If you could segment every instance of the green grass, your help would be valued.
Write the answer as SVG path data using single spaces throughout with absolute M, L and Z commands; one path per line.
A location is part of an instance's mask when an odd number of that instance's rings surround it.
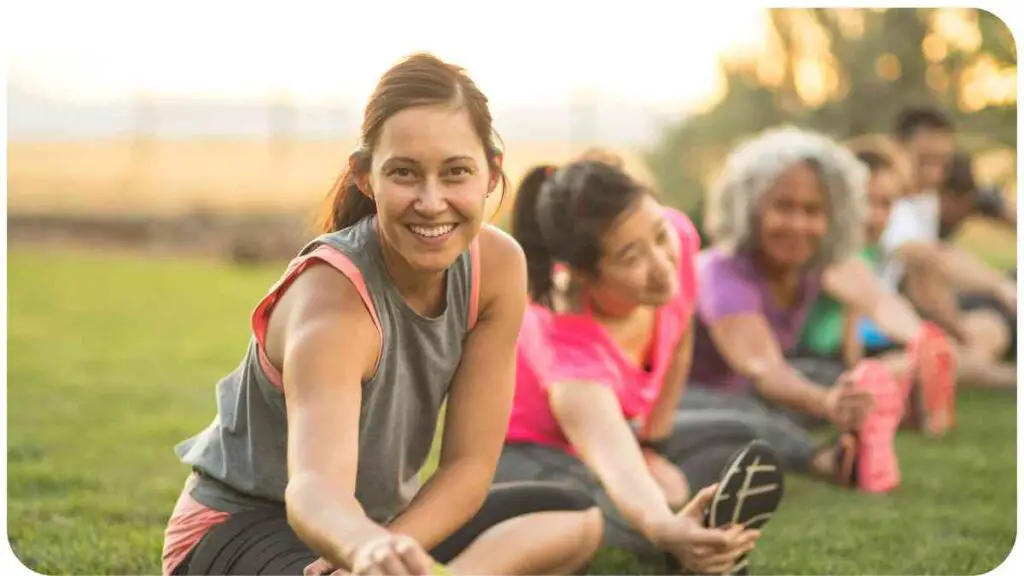
M 258 298 L 275 278 L 279 267 L 239 270 L 213 262 L 155 260 L 138 257 L 17 250 L 9 252 L 8 481 L 8 531 L 14 551 L 30 568 L 43 573 L 158 573 L 163 528 L 187 471 L 173 456 L 172 445 L 206 425 L 214 413 L 213 384 L 237 363 L 246 347 L 248 315 Z M 1011 397 L 976 393 L 963 395 L 960 431 L 939 444 L 906 434 L 898 441 L 904 469 L 904 487 L 888 496 L 860 495 L 797 479 L 791 480 L 783 507 L 768 528 L 755 556 L 754 573 L 819 574 L 911 573 L 978 574 L 994 568 L 1006 557 L 1015 540 L 1015 405 Z M 621 553 L 606 551 L 590 566 L 593 573 L 649 573 L 657 570 Z

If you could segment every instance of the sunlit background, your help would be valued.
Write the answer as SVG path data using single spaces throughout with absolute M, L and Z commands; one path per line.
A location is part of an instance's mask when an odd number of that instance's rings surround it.
M 466 67 L 490 98 L 497 128 L 506 141 L 508 166 L 513 182 L 528 165 L 547 160 L 561 161 L 587 146 L 600 145 L 622 152 L 633 171 L 693 205 L 728 143 L 755 128 L 829 108 L 866 106 L 865 90 L 892 91 L 918 101 L 929 90 L 964 115 L 997 108 L 1014 109 L 1016 101 L 1016 57 L 1012 39 L 997 18 L 971 10 L 903 11 L 920 29 L 920 45 L 898 41 L 886 27 L 908 34 L 899 18 L 880 10 L 847 9 L 771 11 L 710 3 L 697 12 L 678 3 L 641 0 L 630 4 L 518 1 L 515 10 L 484 11 L 470 0 L 393 6 L 383 3 L 292 2 L 288 5 L 190 1 L 126 3 L 103 0 L 86 3 L 45 0 L 18 5 L 19 24 L 10 27 L 8 92 L 9 210 L 13 213 L 140 214 L 223 213 L 309 210 L 326 190 L 356 138 L 362 106 L 381 73 L 402 56 L 424 49 Z M 708 127 L 682 151 L 678 136 L 708 117 L 725 117 L 751 86 L 759 91 L 728 127 Z M 842 137 L 888 128 L 877 109 L 870 120 L 853 110 L 851 122 L 824 113 Z M 1015 146 L 1015 132 L 1004 137 L 975 133 L 975 148 L 1003 148 L 995 175 L 1007 181 L 1006 145 Z M 772 114 L 754 114 L 770 95 Z M 666 175 L 665 157 L 678 168 Z
M 19 10 L 26 23 L 13 29 L 11 63 L 14 78 L 63 100 L 80 102 L 172 97 L 258 101 L 287 99 L 294 103 L 360 106 L 383 70 L 400 56 L 423 49 L 465 66 L 490 96 L 497 109 L 568 102 L 581 92 L 590 92 L 618 102 L 656 107 L 688 107 L 722 89 L 716 77 L 716 59 L 728 50 L 758 44 L 763 36 L 763 12 L 711 8 L 696 18 L 689 10 L 653 2 L 635 2 L 626 11 L 621 4 L 587 4 L 583 11 L 579 2 L 518 2 L 515 11 L 483 12 L 478 3 L 466 1 L 400 6 L 378 3 L 292 2 L 288 5 L 190 1 L 129 3 L 102 1 L 85 4 L 47 1 L 29 3 Z M 670 65 L 650 55 L 680 51 L 693 56 Z

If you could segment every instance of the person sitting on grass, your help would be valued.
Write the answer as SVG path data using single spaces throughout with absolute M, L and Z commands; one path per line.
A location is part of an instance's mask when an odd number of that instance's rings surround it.
M 855 310 L 845 307 L 825 293 L 820 293 L 809 311 L 798 347 L 798 356 L 819 361 L 840 361 L 849 368 L 864 356 L 881 358 L 902 379 L 915 401 L 908 406 L 907 423 L 932 436 L 943 435 L 955 422 L 955 397 L 945 392 L 959 383 L 986 386 L 997 386 L 1008 378 L 1012 382 L 1015 377 L 1012 368 L 980 361 L 955 349 L 955 379 L 953 366 L 947 370 L 937 364 L 948 360 L 943 355 L 926 357 L 907 349 L 907 342 L 896 342 L 872 321 Z M 865 224 L 865 245 L 859 255 L 875 273 L 880 271 L 880 241 L 893 203 L 908 185 L 898 167 L 898 160 L 879 146 L 857 146 L 853 149 L 858 159 L 869 168 L 870 174 L 867 190 L 870 209 Z M 902 299 L 901 295 L 887 292 L 884 297 Z
M 462 69 L 420 53 L 398 63 L 384 74 L 366 106 L 360 144 L 329 197 L 321 235 L 306 246 L 256 307 L 251 319 L 252 337 L 241 365 L 217 384 L 217 415 L 206 430 L 177 446 L 178 456 L 193 469 L 165 530 L 163 565 L 166 574 L 320 574 L 336 570 L 360 574 L 428 574 L 444 564 L 457 573 L 571 573 L 585 564 L 601 543 L 601 515 L 588 494 L 555 484 L 531 483 L 491 487 L 507 424 L 515 382 L 515 344 L 526 301 L 526 264 L 521 250 L 511 237 L 484 223 L 485 199 L 505 180 L 486 98 Z M 438 469 L 423 487 L 417 476 L 429 456 L 442 402 L 447 401 Z
M 946 337 L 939 329 L 920 320 L 900 295 L 883 290 L 879 298 L 896 300 L 910 323 L 916 326 L 904 333 L 929 332 L 933 346 L 919 350 L 916 341 L 898 341 L 889 336 L 861 311 L 842 304 L 825 291 L 820 292 L 808 311 L 799 342 L 791 362 L 809 375 L 815 366 L 838 373 L 853 366 L 864 357 L 877 357 L 889 367 L 903 385 L 904 395 L 916 400 L 908 406 L 906 422 L 933 436 L 943 435 L 955 422 L 955 359 Z M 880 146 L 869 147 L 859 146 L 860 150 L 854 149 L 857 158 L 869 171 L 867 194 L 869 209 L 864 224 L 865 244 L 857 254 L 868 268 L 864 273 L 876 273 L 879 266 L 879 239 L 885 227 L 892 204 L 900 195 L 906 184 L 895 159 Z
M 986 374 L 998 373 L 1000 377 L 974 380 L 977 385 L 1000 388 L 1016 388 L 1016 372 L 1015 365 L 1017 332 L 1016 312 L 1001 299 L 993 297 L 989 292 L 973 290 L 957 294 L 957 303 L 961 313 L 961 321 L 976 338 L 971 360 L 989 365 Z M 955 152 L 939 195 L 939 237 L 942 242 L 951 243 L 965 221 L 972 216 L 979 216 L 1008 228 L 1016 230 L 1016 207 L 1007 201 L 997 188 L 980 188 L 975 178 L 971 156 L 963 152 Z M 1016 272 L 1015 268 L 1007 273 L 1005 281 L 1016 283 Z
M 901 342 L 911 342 L 932 354 L 949 356 L 940 333 L 925 329 L 906 303 L 891 297 L 856 253 L 860 250 L 865 214 L 864 191 L 868 176 L 866 168 L 847 150 L 823 135 L 787 126 L 765 131 L 732 150 L 712 191 L 707 219 L 714 245 L 700 256 L 694 358 L 691 381 L 679 407 L 682 412 L 694 410 L 738 412 L 776 450 L 787 469 L 871 492 L 886 492 L 898 486 L 900 476 L 893 441 L 903 410 L 903 390 L 890 369 L 875 360 L 862 360 L 850 371 L 840 362 L 802 366 L 792 360 L 810 308 L 823 291 L 845 307 L 868 316 Z M 834 425 L 838 439 L 821 444 L 811 438 L 806 427 L 826 421 Z
M 738 418 L 677 417 L 673 412 L 688 374 L 692 348 L 691 319 L 696 287 L 693 257 L 700 251 L 696 231 L 684 214 L 660 204 L 650 192 L 615 165 L 601 161 L 577 161 L 561 167 L 539 166 L 528 172 L 517 190 L 511 229 L 527 258 L 530 301 L 517 343 L 516 391 L 509 429 L 496 473 L 496 482 L 554 480 L 583 489 L 599 503 L 605 515 L 604 545 L 625 549 L 649 559 L 663 558 L 701 574 L 743 570 L 743 556 L 752 549 L 762 526 L 782 496 L 782 475 L 769 449 L 752 443 L 755 434 Z M 736 516 L 723 515 L 705 524 L 704 515 L 716 500 L 716 481 L 739 452 L 737 474 L 760 458 L 751 491 L 764 491 L 736 509 Z M 735 498 L 740 487 L 723 480 L 722 489 Z
M 975 188 L 972 175 L 964 174 L 970 163 L 962 160 L 958 166 L 952 166 L 955 155 L 955 134 L 952 120 L 942 111 L 929 107 L 908 107 L 898 115 L 894 131 L 912 166 L 911 192 L 896 201 L 880 242 L 882 263 L 881 276 L 891 291 L 904 293 L 922 316 L 931 320 L 950 333 L 963 350 L 962 356 L 976 362 L 996 363 L 1006 355 L 1012 341 L 1007 324 L 1015 326 L 1017 293 L 1016 280 L 996 271 L 962 248 L 942 239 L 944 219 L 948 231 L 957 218 L 950 206 L 953 196 L 973 195 Z M 1015 380 L 1003 386 L 1015 388 Z

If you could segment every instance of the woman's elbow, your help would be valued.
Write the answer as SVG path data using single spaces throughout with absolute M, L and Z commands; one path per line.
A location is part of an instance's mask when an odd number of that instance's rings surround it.
M 361 515 L 362 509 L 358 502 L 352 494 L 340 494 L 336 488 L 331 488 L 329 483 L 315 474 L 301 473 L 290 479 L 286 487 L 284 498 L 287 518 L 289 524 L 296 533 L 301 535 L 309 532 L 311 521 L 326 505 L 330 508 Z
M 286 487 L 284 498 L 288 524 L 296 533 L 301 535 L 306 532 L 306 522 L 310 504 L 317 500 L 317 480 L 309 474 L 300 474 L 290 479 Z

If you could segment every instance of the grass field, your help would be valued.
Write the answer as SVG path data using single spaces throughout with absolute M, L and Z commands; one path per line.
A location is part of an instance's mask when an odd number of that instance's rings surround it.
M 208 424 L 214 410 L 213 383 L 237 364 L 246 346 L 248 313 L 280 268 L 232 269 L 218 263 L 19 249 L 9 252 L 8 481 L 9 540 L 23 562 L 40 573 L 115 574 L 158 573 L 163 527 L 187 471 L 173 457 L 172 445 Z M 1015 401 L 1010 395 L 963 394 L 959 431 L 939 444 L 906 434 L 898 440 L 903 466 L 903 487 L 887 496 L 863 496 L 793 478 L 783 505 L 754 556 L 753 573 L 828 574 L 979 574 L 999 566 L 1014 544 L 1016 520 Z M 593 573 L 652 573 L 659 568 L 641 565 L 627 555 L 607 551 L 590 566 Z

